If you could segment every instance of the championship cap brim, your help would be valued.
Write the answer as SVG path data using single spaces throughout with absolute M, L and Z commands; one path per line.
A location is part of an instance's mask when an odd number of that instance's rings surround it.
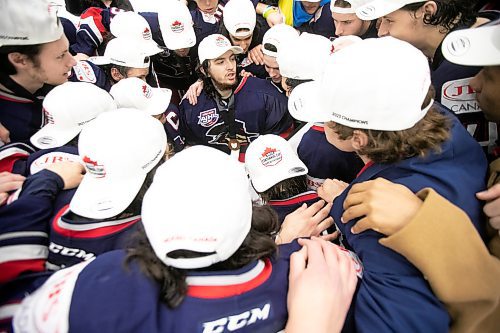
M 449 61 L 460 65 L 477 66 L 493 66 L 500 65 L 500 24 L 488 26 L 454 31 L 447 35 L 442 44 L 442 51 L 445 58 Z
M 289 112 L 295 119 L 307 122 L 326 122 L 331 120 L 331 116 L 320 101 L 322 100 L 319 92 L 320 90 L 320 84 L 316 81 L 312 81 L 310 82 L 302 83 L 293 89 L 288 100 L 288 106 Z
M 72 128 L 63 128 L 54 124 L 48 124 L 43 127 L 30 138 L 31 143 L 40 149 L 46 149 L 59 147 L 65 145 L 80 133 L 81 127 L 76 126 Z
M 146 174 L 138 174 L 125 177 L 118 177 L 112 178 L 108 177 L 102 178 L 97 178 L 91 175 L 85 175 L 81 183 L 78 187 L 70 203 L 70 210 L 77 214 L 88 218 L 99 219 L 106 219 L 117 215 L 124 211 L 132 202 L 139 191 L 146 177 Z

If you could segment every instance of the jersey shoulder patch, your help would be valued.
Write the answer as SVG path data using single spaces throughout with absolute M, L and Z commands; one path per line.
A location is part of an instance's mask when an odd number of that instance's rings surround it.
M 91 66 L 90 64 L 85 61 L 78 61 L 76 65 L 73 67 L 74 75 L 75 75 L 77 80 L 81 82 L 97 83 L 97 78 L 94 70 Z

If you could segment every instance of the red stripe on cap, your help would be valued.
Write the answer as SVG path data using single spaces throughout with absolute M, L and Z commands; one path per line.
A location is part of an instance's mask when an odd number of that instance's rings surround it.
M 66 229 L 62 227 L 57 223 L 61 218 L 69 209 L 69 204 L 66 204 L 56 215 L 52 221 L 52 226 L 53 230 L 59 234 L 67 237 L 80 238 L 96 238 L 111 235 L 119 232 L 140 221 L 140 218 L 122 224 L 97 228 L 90 230 L 72 230 Z
M 265 282 L 270 276 L 272 272 L 272 265 L 269 259 L 265 259 L 265 265 L 261 273 L 251 280 L 250 281 L 239 284 L 220 286 L 188 286 L 187 295 L 193 297 L 208 299 L 216 299 L 220 298 L 236 296 L 244 293 L 256 288 Z
M 0 264 L 0 284 L 6 283 L 14 279 L 24 272 L 41 272 L 45 271 L 45 259 L 31 259 L 31 260 L 27 260 L 11 261 Z
M 356 177 L 358 177 L 365 171 L 375 163 L 372 161 L 370 161 L 363 166 L 363 167 L 358 173 Z
M 290 199 L 277 201 L 270 200 L 268 203 L 271 206 L 285 206 L 300 203 L 304 201 L 312 200 L 318 198 L 318 197 L 317 193 L 308 193 L 310 194 L 296 196 Z

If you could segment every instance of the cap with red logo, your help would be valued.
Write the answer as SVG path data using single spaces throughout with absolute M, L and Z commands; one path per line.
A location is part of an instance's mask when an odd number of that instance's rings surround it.
M 239 54 L 243 53 L 243 49 L 238 46 L 232 46 L 229 40 L 224 36 L 220 34 L 213 34 L 204 38 L 200 43 L 198 48 L 199 58 L 200 63 L 206 60 L 211 60 L 215 59 L 219 57 L 225 53 L 230 50 L 235 54 Z
M 158 13 L 159 26 L 166 46 L 168 49 L 173 50 L 189 48 L 196 44 L 196 38 L 194 30 L 192 17 L 187 6 L 180 1 L 165 1 Z
M 105 219 L 118 215 L 129 206 L 141 188 L 147 175 L 158 163 L 164 155 L 167 143 L 166 133 L 161 123 L 141 110 L 133 109 L 118 109 L 100 115 L 80 133 L 78 150 L 87 171 L 70 203 L 70 208 L 74 213 L 88 218 Z
M 158 115 L 164 113 L 169 105 L 172 94 L 172 90 L 165 88 L 153 88 L 141 79 L 135 77 L 131 77 L 120 80 L 119 82 L 112 86 L 110 92 L 119 108 L 136 108 L 145 111 L 150 115 Z
M 141 43 L 142 47 L 141 48 L 147 55 L 151 56 L 163 51 L 155 41 L 153 40 L 150 26 L 144 17 L 134 12 L 129 11 L 127 12 L 120 12 L 114 16 L 110 23 L 110 32 L 116 37 L 123 37 L 136 40 Z
M 142 48 L 144 43 L 137 40 L 137 39 L 125 37 L 118 37 L 111 40 L 107 45 L 103 56 L 97 56 L 89 58 L 88 60 L 98 65 L 111 64 L 133 68 L 148 68 L 150 64 L 150 57 Z
M 307 174 L 308 170 L 305 164 L 301 161 L 293 150 L 289 142 L 277 135 L 267 134 L 269 135 L 262 135 L 250 143 L 246 152 L 245 161 L 246 168 L 253 186 L 257 192 L 264 192 L 281 181 L 298 176 Z
M 97 117 L 101 113 L 116 109 L 116 105 L 109 93 L 93 84 L 84 82 L 67 82 L 52 89 L 44 99 L 43 104 L 44 112 L 47 123 L 36 133 L 30 139 L 31 143 L 40 149 L 45 149 L 59 147 L 66 144 L 79 134 L 81 130 Z

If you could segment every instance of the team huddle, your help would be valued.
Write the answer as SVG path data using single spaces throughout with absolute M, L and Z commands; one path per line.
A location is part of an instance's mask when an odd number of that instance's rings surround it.
M 497 332 L 500 326 L 500 199 L 498 147 L 500 112 L 500 12 L 494 3 L 459 0 L 262 0 L 157 0 L 154 10 L 142 11 L 138 2 L 125 0 L 101 1 L 0 0 L 0 332 Z

